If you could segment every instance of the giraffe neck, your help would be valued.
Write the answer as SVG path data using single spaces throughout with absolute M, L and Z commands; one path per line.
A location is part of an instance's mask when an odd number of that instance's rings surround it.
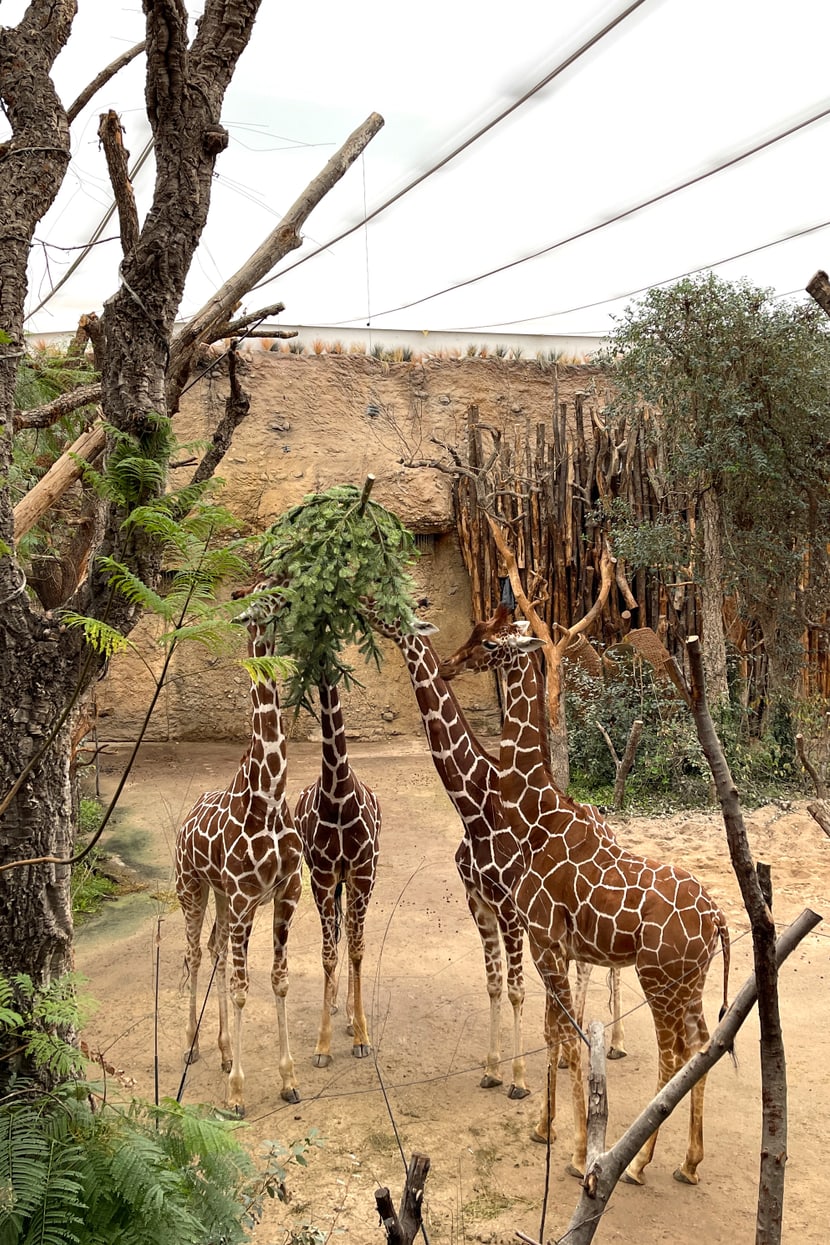
M 339 693 L 336 687 L 327 683 L 321 683 L 318 688 L 320 705 L 322 736 L 322 786 L 325 793 L 336 798 L 341 788 L 349 781 L 350 773 L 345 729 Z
M 551 776 L 542 707 L 542 675 L 533 656 L 513 651 L 508 653 L 504 666 L 504 707 L 500 754 L 500 789 L 503 805 L 514 834 L 525 845 L 535 833 L 537 837 L 543 818 L 551 813 L 566 809 L 567 799 L 554 784 Z
M 422 636 L 402 635 L 397 640 L 410 675 L 435 767 L 449 795 L 461 794 L 472 785 L 485 790 L 491 785 L 495 764 L 474 737 L 452 689 L 438 674 L 438 659 L 430 642 Z
M 265 816 L 270 808 L 280 805 L 284 797 L 286 782 L 286 742 L 282 722 L 277 684 L 272 679 L 265 679 L 251 684 L 252 720 L 252 736 L 250 749 L 243 761 L 233 786 L 234 794 L 250 796 L 251 814 Z M 250 624 L 248 649 L 250 657 L 271 657 L 274 652 L 274 641 L 255 624 Z

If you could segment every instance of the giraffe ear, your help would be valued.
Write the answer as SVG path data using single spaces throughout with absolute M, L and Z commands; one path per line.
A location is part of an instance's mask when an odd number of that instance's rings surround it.
M 429 635 L 437 633 L 439 629 L 437 626 L 425 620 L 415 618 L 412 630 L 414 634 L 421 635 Z
M 523 634 L 526 634 L 530 628 L 530 621 L 523 619 L 514 621 L 514 627 Z
M 523 653 L 529 653 L 545 648 L 545 641 L 535 636 L 516 636 L 514 643 L 516 648 Z

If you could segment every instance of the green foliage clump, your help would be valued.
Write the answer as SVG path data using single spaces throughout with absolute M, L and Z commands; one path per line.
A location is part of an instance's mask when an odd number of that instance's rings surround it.
M 676 803 L 689 806 L 706 802 L 710 783 L 710 772 L 698 740 L 691 715 L 670 686 L 656 678 L 652 669 L 636 657 L 614 652 L 618 674 L 604 680 L 594 678 L 578 665 L 568 664 L 566 698 L 572 793 L 593 802 L 610 803 L 615 775 L 613 759 L 598 726 L 602 725 L 611 739 L 618 756 L 622 756 L 634 720 L 643 720 L 641 742 L 626 785 L 627 802 L 644 808 Z
M 0 1111 L 0 1245 L 97 1245 L 114 1240 L 123 1245 L 228 1245 L 248 1239 L 249 1230 L 260 1220 L 265 1197 L 287 1200 L 286 1177 L 289 1163 L 304 1165 L 307 1148 L 320 1143 L 312 1134 L 288 1147 L 270 1141 L 263 1169 L 257 1170 L 241 1141 L 240 1122 L 226 1120 L 207 1107 L 185 1107 L 170 1098 L 155 1106 L 137 1099 L 122 1105 L 100 1094 L 100 1087 L 80 1080 L 66 1079 L 49 1093 L 12 1075 L 3 1079 L 11 1088 Z M 23 974 L 8 980 L 0 976 L 0 1061 L 11 1062 L 21 1046 L 31 1047 L 35 1064 L 63 1078 L 79 1076 L 85 1064 L 81 1052 L 64 1037 L 80 1026 L 75 977 L 70 975 L 39 992 Z
M 341 485 L 308 497 L 280 517 L 264 536 L 260 565 L 279 585 L 285 601 L 279 620 L 281 651 L 291 655 L 297 665 L 286 690 L 288 702 L 297 705 L 307 702 L 310 689 L 324 682 L 350 684 L 353 668 L 343 660 L 341 648 L 355 642 L 365 659 L 380 665 L 380 652 L 367 617 L 366 600 L 371 600 L 380 619 L 390 624 L 412 621 L 413 584 L 407 570 L 417 557 L 413 537 L 396 516 L 377 503 L 364 500 L 358 488 Z

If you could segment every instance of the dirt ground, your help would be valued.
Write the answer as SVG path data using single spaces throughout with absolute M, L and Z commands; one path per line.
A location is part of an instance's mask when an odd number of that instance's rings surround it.
M 270 913 L 261 910 L 250 948 L 251 989 L 245 1017 L 246 1127 L 252 1150 L 273 1137 L 289 1142 L 316 1128 L 324 1144 L 309 1155 L 308 1169 L 291 1169 L 289 1206 L 272 1205 L 254 1237 L 258 1245 L 283 1245 L 288 1227 L 316 1223 L 327 1240 L 370 1244 L 385 1239 L 374 1209 L 374 1188 L 388 1184 L 397 1204 L 405 1175 L 400 1149 L 429 1154 L 425 1220 L 431 1245 L 514 1242 L 519 1229 L 535 1240 L 561 1237 L 577 1198 L 578 1186 L 565 1172 L 572 1127 L 566 1082 L 560 1081 L 559 1138 L 553 1148 L 546 1225 L 540 1237 L 546 1150 L 528 1140 L 545 1074 L 540 983 L 527 957 L 525 1023 L 530 1097 L 513 1103 L 502 1089 L 478 1088 L 489 1020 L 481 949 L 453 862 L 460 826 L 420 739 L 395 744 L 352 743 L 354 768 L 378 792 L 384 814 L 378 879 L 366 931 L 365 994 L 376 1059 L 354 1060 L 341 1014 L 335 1018 L 334 1062 L 324 1071 L 311 1063 L 322 998 L 319 921 L 306 884 L 289 939 L 289 1025 L 302 1102 L 290 1107 L 280 1100 L 274 1011 L 270 986 Z M 76 963 L 100 1005 L 84 1036 L 135 1084 L 135 1092 L 152 1098 L 156 930 L 160 928 L 159 1025 L 161 1093 L 175 1094 L 180 1079 L 187 1001 L 182 989 L 183 927 L 173 891 L 172 848 L 176 827 L 202 790 L 226 786 L 241 752 L 229 745 L 153 745 L 145 746 L 122 799 L 120 816 L 107 845 L 143 875 L 149 887 L 120 899 L 78 933 Z M 645 1188 L 617 1187 L 597 1242 L 737 1243 L 754 1241 L 760 1114 L 757 1020 L 753 1012 L 738 1037 L 738 1071 L 723 1059 L 709 1076 L 706 1098 L 706 1155 L 698 1188 L 679 1186 L 671 1174 L 684 1149 L 688 1113 L 681 1107 L 663 1130 Z M 830 1237 L 830 1179 L 825 1158 L 830 1101 L 830 929 L 825 921 L 781 970 L 781 989 L 789 1078 L 789 1135 L 784 1240 L 792 1245 L 824 1245 Z M 730 867 L 720 815 L 715 812 L 615 821 L 617 836 L 627 847 L 691 867 L 728 914 L 733 942 L 731 995 L 751 971 L 749 926 Z M 747 813 L 753 851 L 772 865 L 777 921 L 785 925 L 805 907 L 830 914 L 830 843 L 802 807 L 781 803 Z M 622 974 L 628 1058 L 609 1064 L 610 1142 L 650 1098 L 656 1076 L 656 1046 L 633 969 Z M 212 998 L 205 1013 L 201 1061 L 188 1072 L 185 1101 L 223 1104 L 224 1082 L 214 1041 L 218 1014 Z M 319 752 L 313 743 L 289 745 L 289 798 L 316 776 Z M 585 1019 L 609 1019 L 605 975 L 595 970 Z M 101 795 L 112 791 L 128 751 L 111 746 L 102 760 Z M 706 994 L 709 1023 L 715 1022 L 722 979 L 719 959 L 710 971 Z M 510 1055 L 510 1008 L 505 1002 L 502 1055 Z

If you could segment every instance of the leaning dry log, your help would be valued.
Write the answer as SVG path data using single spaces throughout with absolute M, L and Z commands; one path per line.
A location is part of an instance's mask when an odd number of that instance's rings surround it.
M 83 462 L 92 462 L 104 449 L 107 434 L 102 424 L 98 423 L 83 433 L 57 460 L 42 478 L 23 498 L 14 509 L 14 533 L 17 541 L 30 530 L 51 507 L 83 473 Z
M 830 837 L 830 801 L 826 800 L 817 800 L 807 805 L 808 811 L 828 837 Z

